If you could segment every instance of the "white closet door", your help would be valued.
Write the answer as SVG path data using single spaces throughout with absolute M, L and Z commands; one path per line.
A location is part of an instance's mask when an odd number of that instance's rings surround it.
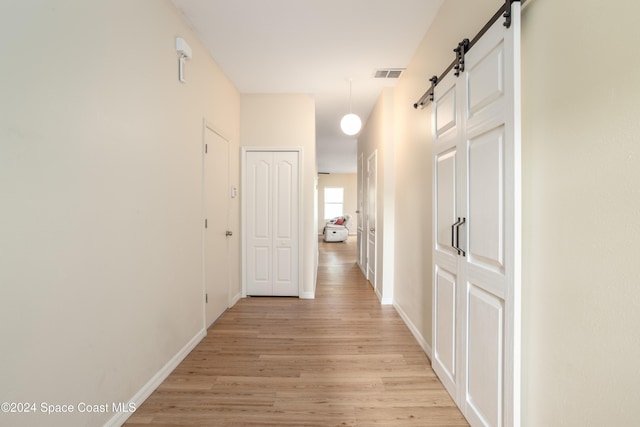
M 466 244 L 464 299 L 464 350 L 466 354 L 464 392 L 465 414 L 472 425 L 485 426 L 514 425 L 513 397 L 515 332 L 513 320 L 516 300 L 514 293 L 519 286 L 516 276 L 516 231 L 519 227 L 516 210 L 520 180 L 517 174 L 519 166 L 519 120 L 515 106 L 519 104 L 519 91 L 517 82 L 519 37 L 519 2 L 512 6 L 513 21 L 510 29 L 505 29 L 502 19 L 495 23 L 466 56 L 465 124 L 463 132 L 464 148 L 467 152 L 466 203 L 461 207 L 467 218 L 467 227 L 463 227 Z
M 298 152 L 274 152 L 273 157 L 273 230 L 273 283 L 272 296 L 298 296 L 298 270 L 299 266 L 298 257 L 298 209 L 299 205 L 298 196 Z
M 433 358 L 432 365 L 450 395 L 456 400 L 458 376 L 458 360 L 459 337 L 456 326 L 457 318 L 459 275 L 459 257 L 453 241 L 454 235 L 452 227 L 457 221 L 461 195 L 458 186 L 463 180 L 460 157 L 461 151 L 457 148 L 460 137 L 460 121 L 458 80 L 451 73 L 438 86 L 437 96 L 433 102 L 434 157 L 433 261 L 434 265 L 433 300 L 433 332 L 432 336 Z
M 299 187 L 298 152 L 247 151 L 245 161 L 245 207 L 246 227 L 245 231 L 246 283 L 246 295 L 277 296 L 298 296 L 299 268 L 299 245 L 298 241 L 299 227 Z
M 519 426 L 519 288 L 520 220 L 519 203 L 520 175 L 519 126 L 519 2 L 512 5 L 512 26 L 507 30 L 499 19 L 465 56 L 465 71 L 457 78 L 451 73 L 436 86 L 433 110 L 435 140 L 434 145 L 434 244 L 433 331 L 434 369 L 472 426 Z
M 377 151 L 375 151 L 368 157 L 367 164 L 367 233 L 367 273 L 366 275 L 368 280 L 377 292 L 379 292 L 377 285 L 377 239 L 376 235 L 377 219 Z
M 273 231 L 272 226 L 272 203 L 273 197 L 271 180 L 273 174 L 272 153 L 256 152 L 247 152 L 245 164 L 246 202 L 246 228 L 245 233 L 246 269 L 245 273 L 247 290 L 247 295 L 272 295 L 272 271 L 271 266 L 273 261 L 272 252 Z
M 367 236 L 364 232 L 364 227 L 365 225 L 364 218 L 364 162 L 363 153 L 359 153 L 357 174 L 358 186 L 357 204 L 358 208 L 357 213 L 357 234 L 358 256 L 358 263 L 361 270 L 366 273 L 365 267 L 366 265 L 366 250 L 367 244 L 363 239 Z

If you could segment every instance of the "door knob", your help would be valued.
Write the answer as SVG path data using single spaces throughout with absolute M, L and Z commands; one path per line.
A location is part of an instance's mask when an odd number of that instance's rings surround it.
M 225 235 L 228 236 L 232 236 L 233 234 L 233 232 L 231 231 L 226 231 Z

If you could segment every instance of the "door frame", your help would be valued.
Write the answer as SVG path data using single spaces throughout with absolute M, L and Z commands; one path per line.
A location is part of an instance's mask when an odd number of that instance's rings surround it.
M 241 204 L 241 237 L 240 241 L 241 255 L 241 295 L 243 299 L 247 297 L 246 269 L 247 265 L 246 251 L 247 249 L 245 239 L 247 226 L 246 203 L 246 191 L 247 186 L 246 177 L 246 157 L 248 152 L 296 152 L 298 155 L 298 238 L 298 299 L 303 293 L 303 245 L 303 209 L 304 205 L 303 200 L 303 157 L 304 151 L 303 147 L 295 146 L 288 147 L 284 146 L 241 146 L 240 168 L 241 182 L 240 181 Z
M 202 278 L 203 292 L 202 296 L 203 318 L 204 329 L 208 329 L 207 320 L 207 312 L 206 308 L 207 302 L 207 287 L 206 264 L 206 234 L 205 221 L 207 217 L 206 206 L 206 150 L 206 134 L 207 130 L 211 131 L 227 141 L 229 149 L 231 148 L 231 139 L 222 132 L 210 121 L 203 117 L 202 136 L 202 144 L 201 148 L 202 156 L 202 176 L 201 180 L 202 194 L 202 210 L 201 212 L 202 218 L 201 222 L 202 226 Z M 231 275 L 228 267 L 227 269 L 227 310 L 232 304 L 232 298 L 230 290 L 231 280 Z M 230 151 L 227 161 L 228 170 L 227 185 L 229 188 L 230 178 L 229 174 L 231 169 L 230 155 Z M 227 227 L 229 227 L 229 213 L 230 205 L 229 203 L 227 214 Z M 228 245 L 227 243 L 227 254 L 230 255 Z

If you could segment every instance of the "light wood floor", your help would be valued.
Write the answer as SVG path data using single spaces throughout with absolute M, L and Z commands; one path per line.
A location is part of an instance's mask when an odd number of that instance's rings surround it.
M 125 425 L 208 426 L 463 426 L 468 425 L 432 371 L 430 362 L 392 306 L 381 306 L 372 289 L 355 263 L 355 238 L 351 237 L 347 243 L 320 243 L 320 263 L 315 301 L 293 298 L 250 298 L 241 300 L 212 326 L 204 339 L 131 417 Z

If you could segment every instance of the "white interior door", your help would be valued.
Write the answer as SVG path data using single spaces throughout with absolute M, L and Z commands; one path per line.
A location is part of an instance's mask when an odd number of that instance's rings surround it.
M 466 177 L 467 197 L 462 208 L 468 218 L 467 227 L 462 229 L 466 242 L 466 281 L 464 289 L 466 373 L 464 387 L 466 414 L 472 425 L 499 426 L 514 424 L 514 355 L 514 348 L 518 347 L 514 321 L 517 300 L 515 293 L 519 288 L 519 268 L 516 264 L 519 242 L 516 232 L 520 225 L 516 208 L 520 186 L 519 169 L 519 112 L 515 107 L 519 105 L 518 64 L 520 3 L 513 4 L 511 28 L 506 29 L 501 21 L 497 21 L 466 56 L 465 124 L 463 138 L 468 170 Z
M 245 212 L 246 224 L 244 249 L 246 262 L 246 295 L 298 296 L 299 290 L 299 153 L 283 151 L 247 151 L 245 161 Z
M 519 125 L 519 2 L 512 5 L 512 24 L 508 30 L 499 19 L 465 56 L 465 72 L 457 78 L 450 74 L 437 84 L 433 108 L 435 137 L 434 154 L 434 294 L 433 322 L 434 369 L 472 426 L 519 426 L 519 349 L 520 225 L 519 196 L 520 182 Z
M 358 182 L 357 184 L 358 188 L 357 213 L 357 234 L 358 256 L 358 264 L 363 272 L 365 272 L 366 258 L 366 252 L 367 243 L 363 239 L 367 236 L 363 232 L 365 224 L 363 220 L 364 216 L 364 162 L 363 153 L 360 153 L 358 160 L 358 174 L 357 178 Z
M 454 249 L 456 236 L 453 225 L 457 222 L 463 193 L 458 186 L 463 182 L 461 153 L 458 148 L 460 137 L 460 115 L 458 95 L 457 78 L 451 73 L 439 83 L 433 103 L 434 155 L 434 169 L 433 252 L 434 271 L 433 294 L 433 329 L 432 340 L 433 358 L 432 365 L 445 387 L 452 397 L 456 398 L 458 384 L 460 336 L 457 331 L 459 299 L 459 269 L 461 268 L 458 251 Z
M 377 291 L 376 274 L 377 253 L 376 250 L 376 220 L 377 213 L 376 209 L 377 205 L 377 153 L 375 150 L 369 157 L 367 161 L 367 226 L 366 230 L 367 238 L 367 279 Z
M 205 125 L 204 183 L 205 235 L 204 251 L 205 277 L 205 315 L 207 328 L 229 307 L 229 256 L 227 231 L 228 231 L 230 199 L 229 178 L 229 141 Z

